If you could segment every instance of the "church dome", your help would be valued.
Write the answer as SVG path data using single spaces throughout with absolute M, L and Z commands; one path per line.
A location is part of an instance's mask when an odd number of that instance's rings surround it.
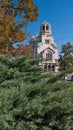
M 51 26 L 48 22 L 44 21 L 41 25 L 42 26 L 43 25 L 47 26 L 46 25 L 50 27 L 51 29 Z
M 40 27 L 40 31 L 41 33 L 45 32 L 49 33 L 47 32 L 51 32 L 51 25 L 45 21 L 45 22 L 42 23 Z

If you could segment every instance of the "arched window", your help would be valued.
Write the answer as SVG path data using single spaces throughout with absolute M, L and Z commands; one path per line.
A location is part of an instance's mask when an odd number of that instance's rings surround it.
M 40 56 L 40 58 L 43 58 L 43 55 L 41 51 Z
M 47 65 L 45 63 L 44 68 L 45 69 L 47 69 Z
M 43 26 L 43 30 L 45 30 L 45 26 Z
M 52 71 L 55 71 L 55 65 L 52 65 Z
M 46 29 L 47 31 L 49 28 L 47 24 Z
M 48 70 L 51 70 L 51 65 L 48 65 Z
M 48 52 L 46 55 L 46 59 L 52 60 L 52 52 Z

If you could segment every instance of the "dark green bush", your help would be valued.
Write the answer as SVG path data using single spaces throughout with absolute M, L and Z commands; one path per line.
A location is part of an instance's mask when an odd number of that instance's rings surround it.
M 34 60 L 29 61 L 29 59 L 25 58 L 22 57 L 22 58 L 14 60 L 8 60 L 6 58 L 2 60 L 1 58 L 0 63 L 0 130 L 72 130 L 73 128 L 73 82 L 66 82 L 61 80 L 62 76 L 66 74 L 67 73 L 72 72 L 73 70 L 72 68 L 61 74 L 56 76 L 51 75 L 42 73 L 43 72 L 42 70 Z M 31 63 L 33 63 L 33 67 L 32 65 Z M 5 63 L 4 61 L 5 59 Z

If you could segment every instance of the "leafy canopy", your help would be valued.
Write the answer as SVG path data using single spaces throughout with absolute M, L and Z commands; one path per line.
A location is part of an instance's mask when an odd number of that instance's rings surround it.
M 68 68 L 73 66 L 73 46 L 70 42 L 66 43 L 68 44 L 62 45 L 62 50 L 60 56 L 59 61 L 60 65 L 59 63 L 60 67 L 60 70 L 66 70 Z
M 3 54 L 9 55 L 10 53 L 12 54 L 16 53 L 16 49 L 13 46 L 14 43 L 23 41 L 26 37 L 27 36 L 26 31 L 26 25 L 27 25 L 29 21 L 35 21 L 37 19 L 38 13 L 38 8 L 35 4 L 34 6 L 33 0 L 20 0 L 15 2 L 14 0 L 0 0 L 0 53 Z

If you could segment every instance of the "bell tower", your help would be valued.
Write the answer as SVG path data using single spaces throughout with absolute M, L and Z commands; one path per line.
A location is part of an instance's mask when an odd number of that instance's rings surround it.
M 51 35 L 51 25 L 45 21 L 45 22 L 42 23 L 40 27 L 40 34 L 46 34 L 44 33 Z
M 45 22 L 42 23 L 40 27 L 40 37 L 43 44 L 48 43 L 46 44 L 50 44 L 54 42 L 53 36 L 51 30 L 51 25 L 45 21 Z

